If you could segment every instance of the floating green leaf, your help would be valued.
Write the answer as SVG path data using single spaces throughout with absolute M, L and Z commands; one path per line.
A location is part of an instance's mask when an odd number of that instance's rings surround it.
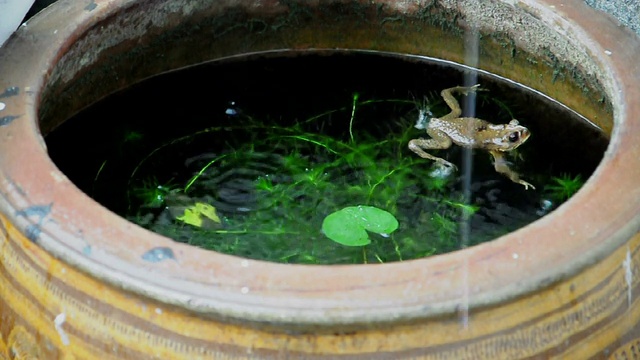
M 207 219 L 219 224 L 222 223 L 216 212 L 216 208 L 208 204 L 198 202 L 191 206 L 186 208 L 183 215 L 175 218 L 178 220 L 190 225 L 197 227 L 202 227 L 204 222 L 203 216 Z
M 371 242 L 366 231 L 370 231 L 384 236 L 389 234 L 398 228 L 398 221 L 393 215 L 386 211 L 375 207 L 367 206 L 354 206 L 344 208 L 329 215 L 323 220 L 322 229 L 324 234 L 332 240 L 343 245 L 350 246 L 364 246 Z

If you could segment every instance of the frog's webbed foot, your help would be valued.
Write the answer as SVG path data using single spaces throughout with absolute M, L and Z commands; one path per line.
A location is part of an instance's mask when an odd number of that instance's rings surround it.
M 462 86 L 457 88 L 460 93 L 466 96 L 470 93 L 475 93 L 478 91 L 485 91 L 485 89 L 480 88 L 480 84 L 477 84 L 472 86 L 466 87 L 462 87 Z
M 432 117 L 433 119 L 433 115 L 428 106 L 419 109 L 418 119 L 417 120 L 414 126 L 417 129 L 422 130 L 426 129 L 429 122 Z
M 487 91 L 489 90 L 480 87 L 480 83 L 472 86 L 459 86 L 444 90 L 450 92 L 456 92 L 465 96 L 467 96 L 471 93 L 476 93 L 479 91 Z
M 531 187 L 531 189 L 535 190 L 535 186 L 521 179 L 516 180 L 518 181 L 513 181 L 520 184 L 524 186 L 526 191 L 527 190 Z
M 443 168 L 443 172 L 451 173 L 456 171 L 458 170 L 457 166 L 452 163 L 441 158 L 438 158 L 435 160 L 437 165 Z
M 453 164 L 446 162 L 450 165 L 446 165 L 442 163 L 438 162 L 436 162 L 432 167 L 431 171 L 429 172 L 429 176 L 433 178 L 438 178 L 442 179 L 447 178 L 452 174 L 457 171 L 457 167 Z

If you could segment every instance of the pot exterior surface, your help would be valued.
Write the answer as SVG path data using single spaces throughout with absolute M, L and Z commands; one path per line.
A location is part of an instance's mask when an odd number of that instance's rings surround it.
M 514 359 L 537 358 L 588 359 L 593 358 L 632 359 L 636 356 L 640 335 L 639 277 L 630 278 L 630 273 L 636 273 L 640 257 L 640 236 L 636 236 L 604 260 L 580 273 L 528 296 L 483 309 L 472 309 L 466 322 L 461 315 L 378 326 L 347 331 L 334 328 L 301 331 L 269 328 L 261 324 L 251 324 L 208 318 L 128 292 L 99 280 L 54 258 L 31 241 L 3 217 L 3 250 L 0 277 L 0 307 L 2 319 L 0 326 L 0 355 L 7 359 L 303 359 L 330 358 L 393 359 Z
M 636 141 L 640 122 L 640 67 L 636 58 L 640 50 L 639 38 L 577 1 L 558 3 L 551 1 L 382 1 L 331 0 L 321 1 L 220 0 L 202 1 L 62 0 L 21 28 L 0 52 L 0 358 L 33 359 L 264 359 L 315 358 L 410 359 L 635 358 L 640 346 L 640 234 L 640 142 Z M 111 213 L 78 190 L 49 160 L 42 137 L 76 112 L 111 93 L 153 75 L 216 58 L 269 50 L 357 49 L 431 56 L 464 63 L 465 28 L 481 32 L 479 68 L 517 81 L 549 95 L 581 113 L 610 134 L 611 143 L 600 166 L 579 193 L 553 213 L 513 233 L 482 245 L 432 258 L 379 265 L 345 266 L 310 266 L 274 264 L 200 250 L 151 233 Z

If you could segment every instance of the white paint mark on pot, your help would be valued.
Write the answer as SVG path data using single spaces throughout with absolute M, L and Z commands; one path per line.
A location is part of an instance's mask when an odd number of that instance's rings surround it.
M 55 317 L 54 322 L 54 326 L 59 335 L 62 342 L 65 346 L 70 344 L 70 341 L 68 336 L 62 327 L 66 320 L 66 314 L 64 313 L 60 313 Z
M 0 111 L 4 110 L 6 107 L 5 103 L 1 102 L 0 103 Z
M 611 54 L 613 53 L 609 50 L 605 50 L 604 53 L 609 56 L 613 55 Z
M 57 184 L 66 180 L 66 176 L 65 176 L 61 173 L 57 171 L 51 171 L 50 174 L 53 179 Z
M 513 259 L 518 259 L 519 257 L 520 256 L 516 253 L 513 253 L 512 255 Z
M 245 287 L 247 286 L 243 287 L 240 290 L 242 294 L 247 294 L 249 291 L 249 287 Z
M 243 259 L 240 264 L 242 268 L 243 267 L 245 268 L 249 266 L 249 261 L 245 259 Z
M 628 306 L 630 307 L 632 302 L 632 295 L 633 273 L 633 267 L 631 253 L 629 247 L 627 247 L 626 257 L 622 264 L 625 274 L 625 279 L 627 287 Z

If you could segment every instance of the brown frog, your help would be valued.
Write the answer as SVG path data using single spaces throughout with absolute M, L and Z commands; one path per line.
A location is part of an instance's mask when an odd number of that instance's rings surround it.
M 428 139 L 414 139 L 409 141 L 408 148 L 423 158 L 433 160 L 440 164 L 456 169 L 455 165 L 441 158 L 429 154 L 424 150 L 441 149 L 447 149 L 453 144 L 469 148 L 485 149 L 494 157 L 494 167 L 497 172 L 503 174 L 516 183 L 522 184 L 526 189 L 530 188 L 535 189 L 533 185 L 521 179 L 518 174 L 509 168 L 509 164 L 505 158 L 505 152 L 515 149 L 527 140 L 531 134 L 527 128 L 522 126 L 514 119 L 507 124 L 496 125 L 481 119 L 469 117 L 460 117 L 462 112 L 458 102 L 452 94 L 456 93 L 467 95 L 480 89 L 478 84 L 470 87 L 459 86 L 442 90 L 441 95 L 451 110 L 449 114 L 439 118 L 435 117 L 430 119 L 426 127 L 427 134 L 432 138 Z

